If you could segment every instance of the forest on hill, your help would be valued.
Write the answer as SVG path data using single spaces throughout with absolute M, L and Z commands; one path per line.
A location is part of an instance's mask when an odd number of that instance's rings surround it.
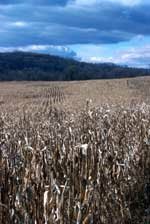
M 29 81 L 31 80 L 36 81 L 40 80 L 47 81 L 66 81 L 77 80 L 100 79 L 104 79 L 121 78 L 143 76 L 150 76 L 150 70 L 141 68 L 133 68 L 125 66 L 120 66 L 115 64 L 109 63 L 91 64 L 93 63 L 80 62 L 72 59 L 68 59 L 56 56 L 45 54 L 41 54 L 26 52 L 9 52 L 7 53 L 0 53 L 0 81 L 14 81 L 12 80 L 18 81 L 25 80 Z

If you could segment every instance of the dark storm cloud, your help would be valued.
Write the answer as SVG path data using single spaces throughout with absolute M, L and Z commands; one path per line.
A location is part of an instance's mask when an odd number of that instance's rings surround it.
M 79 28 L 62 25 L 58 25 L 53 23 L 52 24 L 34 23 L 23 23 L 20 22 L 16 23 L 10 23 L 7 31 L 6 32 L 4 27 L 4 31 L 0 30 L 0 40 L 1 46 L 18 46 L 36 44 L 46 44 L 59 45 L 76 44 L 93 43 L 93 42 L 97 44 L 100 43 L 104 44 L 105 43 L 116 43 L 121 41 L 125 41 L 129 40 L 132 36 L 129 34 L 118 31 L 110 31 L 108 36 L 107 31 L 103 30 L 99 30 L 87 28 Z
M 30 4 L 33 5 L 31 4 L 39 5 L 37 4 L 44 5 L 63 5 L 67 4 L 68 0 L 0 0 L 0 4 L 2 5 L 6 5 L 21 4 Z
M 36 5 L 35 0 L 29 0 L 24 4 L 20 4 L 4 6 L 0 6 L 1 29 L 0 30 L 0 46 L 22 46 L 36 44 L 60 45 L 79 44 L 85 44 L 89 43 L 98 44 L 116 43 L 129 40 L 136 35 L 150 35 L 150 28 L 149 24 L 150 18 L 150 5 L 142 5 L 131 7 L 107 2 L 88 7 L 81 6 L 76 4 L 68 4 L 65 6 L 61 6 L 67 3 L 67 1 L 63 1 L 57 0 L 53 1 L 39 0 Z M 23 1 L 7 1 L 7 3 L 18 3 Z M 45 6 L 48 2 L 50 5 Z M 42 3 L 42 6 L 37 5 Z

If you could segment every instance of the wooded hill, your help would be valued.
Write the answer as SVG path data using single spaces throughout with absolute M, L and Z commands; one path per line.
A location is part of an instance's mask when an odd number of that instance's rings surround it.
M 56 56 L 53 56 L 45 54 L 40 54 L 24 52 L 13 52 L 9 53 L 0 53 L 0 81 L 25 80 L 41 80 L 45 81 L 64 80 L 77 80 L 100 79 L 122 78 L 127 77 L 146 76 L 150 75 L 150 70 L 146 69 L 138 68 L 131 68 L 124 66 L 120 66 L 113 64 L 107 63 L 95 64 L 76 61 L 72 59 L 67 59 Z

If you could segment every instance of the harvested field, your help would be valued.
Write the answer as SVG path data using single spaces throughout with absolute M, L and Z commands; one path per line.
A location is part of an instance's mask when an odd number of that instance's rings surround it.
M 136 78 L 115 80 L 98 80 L 84 81 L 62 82 L 6 82 L 0 83 L 0 106 L 4 105 L 9 106 L 9 103 L 15 105 L 22 104 L 27 105 L 31 105 L 39 103 L 44 99 L 48 97 L 55 105 L 57 104 L 64 108 L 68 110 L 79 110 L 83 108 L 87 99 L 91 100 L 93 106 L 99 106 L 105 104 L 113 105 L 119 104 L 128 105 L 134 101 L 136 103 L 140 103 L 144 101 L 148 101 L 150 94 L 150 77 L 145 77 L 143 78 Z
M 0 83 L 0 161 L 0 223 L 7 224 L 15 223 L 36 224 L 104 224 L 150 224 L 150 121 L 149 88 L 150 78 L 141 78 L 143 79 L 89 81 L 77 82 L 19 82 Z

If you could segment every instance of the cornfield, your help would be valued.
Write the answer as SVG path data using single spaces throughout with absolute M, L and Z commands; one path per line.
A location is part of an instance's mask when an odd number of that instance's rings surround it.
M 104 105 L 98 108 L 92 108 L 87 101 L 86 107 L 76 113 L 67 111 L 56 107 L 54 103 L 58 101 L 60 104 L 64 100 L 64 95 L 56 87 L 50 91 L 46 90 L 44 100 L 35 106 L 25 107 L 19 107 L 17 111 L 10 110 L 10 112 L 4 109 L 0 111 L 0 223 L 5 224 L 131 224 L 150 224 L 150 108 L 147 104 L 135 105 L 131 107 Z

